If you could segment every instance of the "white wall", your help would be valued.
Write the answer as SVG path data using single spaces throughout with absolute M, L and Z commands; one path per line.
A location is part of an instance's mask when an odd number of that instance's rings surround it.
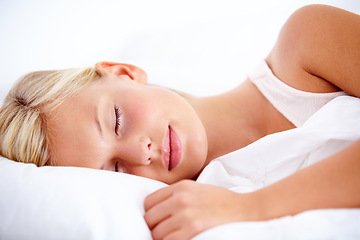
M 312 3 L 324 3 L 341 7 L 360 14 L 360 0 L 328 0 L 316 1 L 304 0 L 300 1 L 290 0 L 217 0 L 184 0 L 178 1 L 166 0 L 0 0 L 0 102 L 15 80 L 27 72 L 35 70 L 89 66 L 101 60 L 107 60 L 137 64 L 149 73 L 150 82 L 176 88 L 200 95 L 205 95 L 220 92 L 237 85 L 257 63 L 259 59 L 265 57 L 275 41 L 280 28 L 290 14 L 299 7 Z

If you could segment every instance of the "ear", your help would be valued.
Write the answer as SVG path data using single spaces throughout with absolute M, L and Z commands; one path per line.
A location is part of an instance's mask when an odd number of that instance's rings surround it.
M 126 75 L 131 79 L 139 83 L 143 84 L 147 84 L 147 75 L 145 71 L 140 68 L 133 65 L 128 64 L 111 62 L 104 61 L 102 62 L 98 62 L 95 66 L 96 70 L 100 72 L 102 75 L 107 76 L 115 76 L 120 77 L 118 76 Z

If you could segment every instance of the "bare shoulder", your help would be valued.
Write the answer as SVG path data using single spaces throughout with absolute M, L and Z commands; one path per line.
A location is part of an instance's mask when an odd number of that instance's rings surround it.
M 279 35 L 277 42 L 266 60 L 276 76 L 287 84 L 300 90 L 312 92 L 328 92 L 337 91 L 341 89 L 355 96 L 360 97 L 360 16 L 350 12 L 334 7 L 323 5 L 310 5 L 302 8 L 293 13 L 283 27 Z

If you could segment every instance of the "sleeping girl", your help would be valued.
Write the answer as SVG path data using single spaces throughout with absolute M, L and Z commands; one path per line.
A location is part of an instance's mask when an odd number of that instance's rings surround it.
M 349 95 L 360 98 L 360 16 L 337 8 L 323 5 L 311 5 L 302 8 L 292 14 L 283 27 L 276 43 L 269 55 L 261 63 L 258 74 L 254 74 L 232 90 L 211 97 L 197 97 L 177 92 L 161 87 L 147 84 L 147 74 L 140 68 L 129 64 L 110 62 L 99 62 L 90 68 L 32 72 L 23 77 L 8 94 L 0 111 L 0 152 L 2 156 L 18 162 L 57 166 L 72 166 L 99 169 L 131 174 L 161 181 L 171 185 L 154 192 L 145 199 L 145 218 L 154 239 L 188 239 L 210 228 L 226 223 L 241 221 L 256 221 L 272 219 L 313 209 L 330 208 L 360 208 L 360 140 L 341 151 L 278 182 L 252 193 L 240 194 L 216 186 L 201 184 L 194 181 L 208 164 L 214 159 L 244 147 L 267 135 L 299 127 L 320 108 L 338 96 Z

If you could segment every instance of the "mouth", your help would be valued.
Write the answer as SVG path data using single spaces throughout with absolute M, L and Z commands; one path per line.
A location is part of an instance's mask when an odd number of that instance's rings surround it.
M 163 144 L 164 159 L 165 167 L 167 167 L 168 171 L 170 171 L 176 167 L 179 163 L 181 158 L 182 149 L 181 148 L 181 142 L 179 137 L 175 131 L 169 125 Z

